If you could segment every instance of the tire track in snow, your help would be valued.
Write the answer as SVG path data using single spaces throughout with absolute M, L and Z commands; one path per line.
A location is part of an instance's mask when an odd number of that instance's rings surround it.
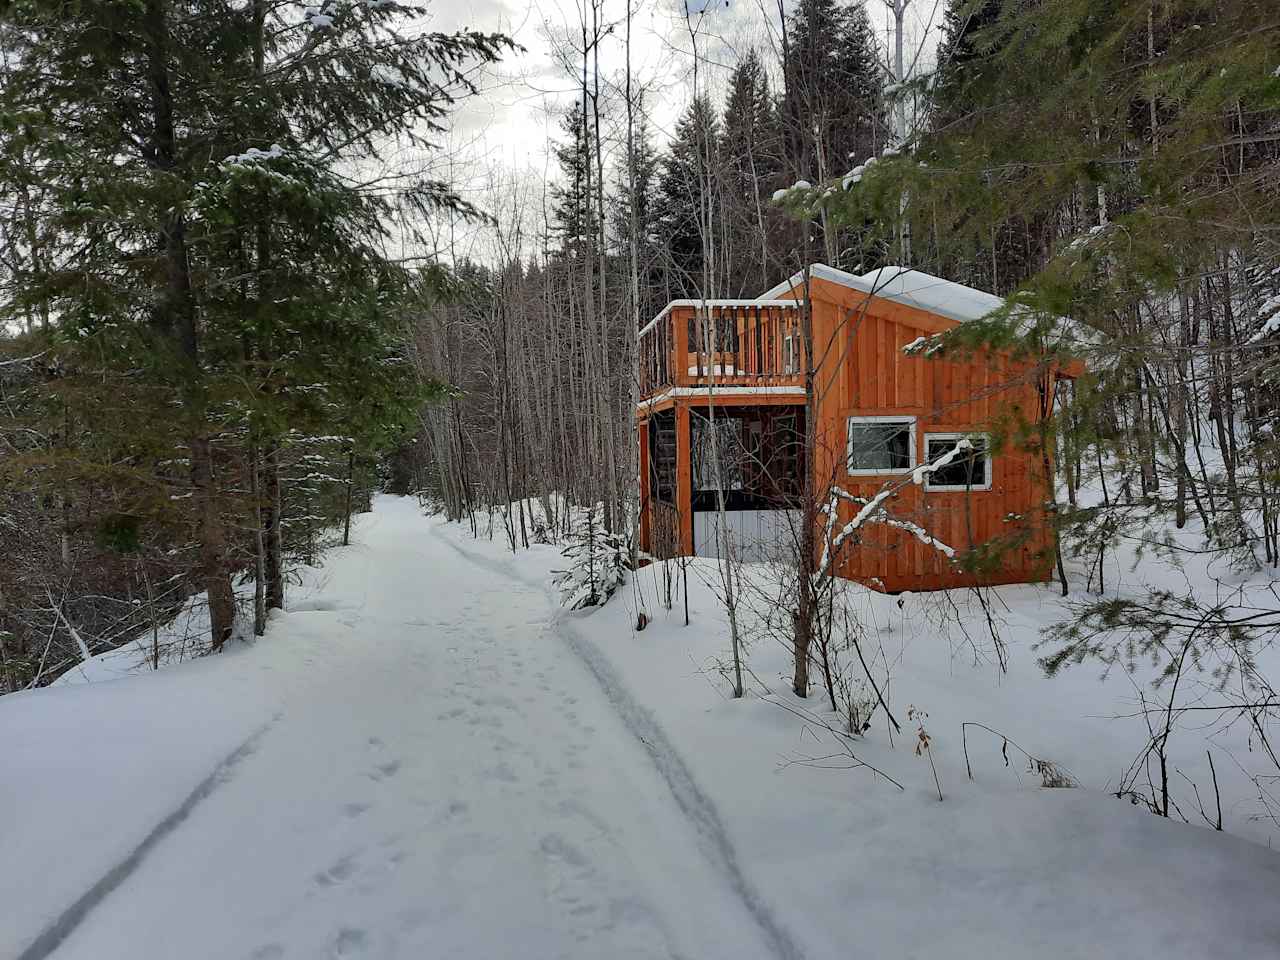
M 151 850 L 183 823 L 200 804 L 231 778 L 237 766 L 253 753 L 261 739 L 279 717 L 259 728 L 215 766 L 212 772 L 194 788 L 184 801 L 147 834 L 139 844 L 46 927 L 14 960 L 45 960 L 64 942 L 68 939 L 94 909 L 124 883 L 137 869 Z
M 727 882 L 756 924 L 774 956 L 783 960 L 803 960 L 804 953 L 744 874 L 736 852 L 714 804 L 698 785 L 691 772 L 653 714 L 635 699 L 602 653 L 576 630 L 563 611 L 556 608 L 549 623 L 551 630 L 569 649 L 595 679 L 625 727 L 642 745 L 656 769 L 667 785 L 679 809 L 701 840 L 704 854 Z M 465 559 L 481 568 L 516 581 L 547 596 L 543 583 L 520 576 L 509 562 L 501 562 L 470 552 L 450 538 L 433 531 L 437 537 Z

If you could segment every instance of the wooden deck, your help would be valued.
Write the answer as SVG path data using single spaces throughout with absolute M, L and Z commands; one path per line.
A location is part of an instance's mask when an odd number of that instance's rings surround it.
M 791 398 L 783 402 L 794 402 L 797 387 L 803 396 L 805 366 L 800 308 L 794 301 L 676 301 L 639 332 L 639 395 L 642 402 L 651 401 L 677 390 L 726 388 L 726 399 L 738 393 Z

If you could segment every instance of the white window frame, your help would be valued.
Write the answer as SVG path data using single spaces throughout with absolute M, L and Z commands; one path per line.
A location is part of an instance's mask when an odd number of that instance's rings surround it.
M 980 492 L 992 490 L 993 466 L 990 435 L 982 432 L 926 432 L 923 436 L 923 452 L 926 464 L 932 461 L 929 455 L 929 441 L 949 441 L 953 444 L 961 439 L 979 440 L 983 443 L 984 454 L 984 480 L 981 484 L 975 483 L 970 485 L 938 484 L 933 482 L 931 474 L 925 477 L 924 488 L 927 492 L 962 492 L 969 491 Z
M 910 415 L 881 415 L 879 416 L 848 416 L 846 426 L 846 473 L 850 476 L 874 476 L 897 475 L 908 472 L 917 466 L 917 417 Z M 852 459 L 853 450 L 852 435 L 854 426 L 864 424 L 890 424 L 904 424 L 908 425 L 909 464 L 904 468 L 851 469 L 849 465 Z

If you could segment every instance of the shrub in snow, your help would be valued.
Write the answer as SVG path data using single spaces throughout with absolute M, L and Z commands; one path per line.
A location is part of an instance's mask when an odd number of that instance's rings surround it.
M 543 516 L 539 513 L 535 513 L 532 518 L 531 523 L 530 538 L 533 543 L 540 544 L 549 544 L 553 542 L 552 534 L 547 522 Z
M 598 503 L 592 508 L 585 511 L 575 520 L 562 553 L 568 562 L 567 569 L 554 571 L 554 581 L 560 589 L 562 604 L 572 609 L 602 605 L 624 581 L 626 572 L 630 567 L 630 550 L 627 538 L 621 534 L 608 532 L 603 522 L 603 503 Z
M 932 737 L 925 728 L 924 724 L 929 714 L 918 707 L 910 705 L 907 712 L 908 720 L 916 723 L 916 732 L 917 740 L 914 751 L 916 756 L 923 756 L 929 760 L 940 803 L 944 800 L 936 765 L 933 758 L 932 749 Z
M 969 757 L 967 734 L 968 728 L 973 727 L 987 732 L 1001 739 L 1001 755 L 1005 766 L 1010 767 L 1009 750 L 1011 746 L 1027 759 L 1027 772 L 1038 775 L 1044 788 L 1077 788 L 1080 784 L 1071 773 L 1053 761 L 1033 756 L 1003 734 L 982 723 L 970 721 L 961 724 L 962 741 L 969 780 L 975 780 Z

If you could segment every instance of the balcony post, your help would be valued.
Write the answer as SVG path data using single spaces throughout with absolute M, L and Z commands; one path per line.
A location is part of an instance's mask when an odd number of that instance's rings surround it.
M 645 552 L 652 553 L 650 508 L 651 498 L 650 454 L 649 449 L 649 422 L 647 418 L 639 422 L 637 429 L 637 438 L 639 446 L 639 495 L 638 499 L 639 515 L 639 549 Z
M 671 341 L 673 345 L 672 372 L 671 381 L 674 386 L 687 386 L 693 381 L 688 372 L 688 356 L 689 352 L 688 335 L 688 318 L 684 313 L 685 308 L 674 308 L 668 314 L 667 321 L 672 332 Z
M 691 440 L 690 409 L 688 405 L 677 401 L 675 408 L 676 438 L 676 496 L 679 524 L 680 554 L 686 556 L 693 555 L 692 482 Z

